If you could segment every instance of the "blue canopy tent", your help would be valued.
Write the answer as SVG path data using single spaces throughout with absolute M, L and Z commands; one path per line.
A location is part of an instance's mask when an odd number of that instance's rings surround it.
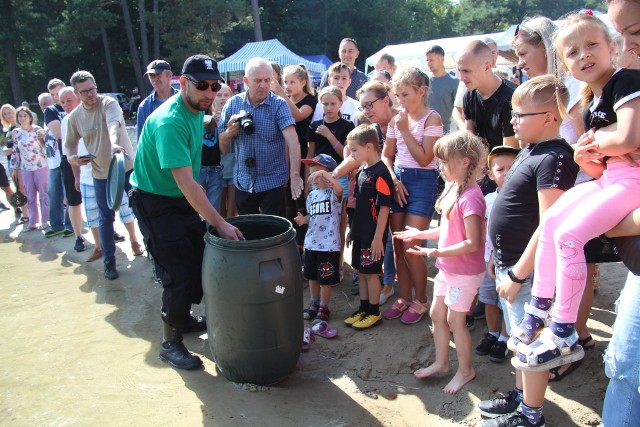
M 225 73 L 244 70 L 247 62 L 254 57 L 260 57 L 269 61 L 273 61 L 284 67 L 285 66 L 297 64 L 304 64 L 310 72 L 322 73 L 328 68 L 324 63 L 309 61 L 291 51 L 277 39 L 274 39 L 265 41 L 248 43 L 236 52 L 218 63 L 219 70 Z

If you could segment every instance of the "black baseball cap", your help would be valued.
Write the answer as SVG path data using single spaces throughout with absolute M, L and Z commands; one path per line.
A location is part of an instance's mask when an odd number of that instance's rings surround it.
M 203 54 L 197 54 L 186 59 L 182 69 L 182 75 L 186 74 L 190 75 L 198 81 L 209 80 L 217 80 L 224 83 L 225 82 L 219 72 L 217 62 L 208 56 Z
M 171 71 L 171 67 L 169 63 L 167 61 L 161 60 L 155 60 L 148 64 L 145 74 L 160 74 L 161 72 L 166 70 Z
M 500 146 L 496 146 L 492 148 L 488 156 L 487 162 L 487 166 L 491 164 L 491 160 L 496 156 L 502 154 L 511 154 L 516 155 L 521 151 L 518 149 L 513 147 L 502 145 Z

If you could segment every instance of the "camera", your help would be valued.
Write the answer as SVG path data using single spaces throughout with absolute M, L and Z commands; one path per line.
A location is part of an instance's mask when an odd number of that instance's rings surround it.
M 238 115 L 236 119 L 240 126 L 243 131 L 248 135 L 254 134 L 255 129 L 255 125 L 253 121 L 253 117 L 251 113 L 244 111 L 246 110 L 241 110 Z

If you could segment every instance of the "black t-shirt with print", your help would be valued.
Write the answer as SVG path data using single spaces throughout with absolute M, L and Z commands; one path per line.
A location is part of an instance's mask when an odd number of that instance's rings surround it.
M 45 109 L 43 113 L 44 115 L 44 122 L 46 126 L 51 122 L 57 120 L 61 123 L 66 114 L 64 110 L 61 106 L 57 104 L 53 104 Z M 57 145 L 59 149 L 61 156 L 63 155 L 62 146 L 62 140 L 57 138 Z
M 599 129 L 613 123 L 617 122 L 617 116 L 615 111 L 626 102 L 640 96 L 640 70 L 620 69 L 608 81 L 603 88 L 602 94 L 599 99 L 591 101 L 588 107 L 583 114 L 585 129 Z
M 315 155 L 326 154 L 335 159 L 337 164 L 339 164 L 343 161 L 342 153 L 338 154 L 326 138 L 316 132 L 318 127 L 324 124 L 332 133 L 341 144 L 345 144 L 348 133 L 355 128 L 353 122 L 340 118 L 336 121 L 331 123 L 326 123 L 323 121 L 312 122 L 306 134 L 305 141 L 314 142 L 315 144 Z
M 390 206 L 392 198 L 392 194 L 393 182 L 389 171 L 383 162 L 379 161 L 370 167 L 361 169 L 358 172 L 356 178 L 357 185 L 355 191 L 356 205 L 351 228 L 351 236 L 352 240 L 358 240 L 362 242 L 363 248 L 372 242 L 375 235 L 379 212 L 381 206 Z M 386 241 L 386 232 L 383 238 Z
M 579 169 L 573 158 L 573 150 L 564 139 L 556 139 L 534 144 L 530 144 L 518 154 L 493 205 L 488 223 L 489 234 L 494 250 L 493 257 L 497 266 L 506 267 L 514 265 L 522 255 L 530 239 L 540 222 L 538 191 L 551 188 L 557 188 L 565 191 L 573 187 Z

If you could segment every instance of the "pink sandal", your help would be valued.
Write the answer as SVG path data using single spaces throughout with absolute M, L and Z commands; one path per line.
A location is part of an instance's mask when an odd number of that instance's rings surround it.
M 399 298 L 392 306 L 392 307 L 388 309 L 383 313 L 383 317 L 388 320 L 396 319 L 403 316 L 403 312 L 409 308 L 409 303 L 405 300 L 403 298 Z
M 410 324 L 414 324 L 420 321 L 424 316 L 427 310 L 426 304 L 421 304 L 418 300 L 414 300 L 406 311 L 402 315 L 401 322 L 408 325 Z

